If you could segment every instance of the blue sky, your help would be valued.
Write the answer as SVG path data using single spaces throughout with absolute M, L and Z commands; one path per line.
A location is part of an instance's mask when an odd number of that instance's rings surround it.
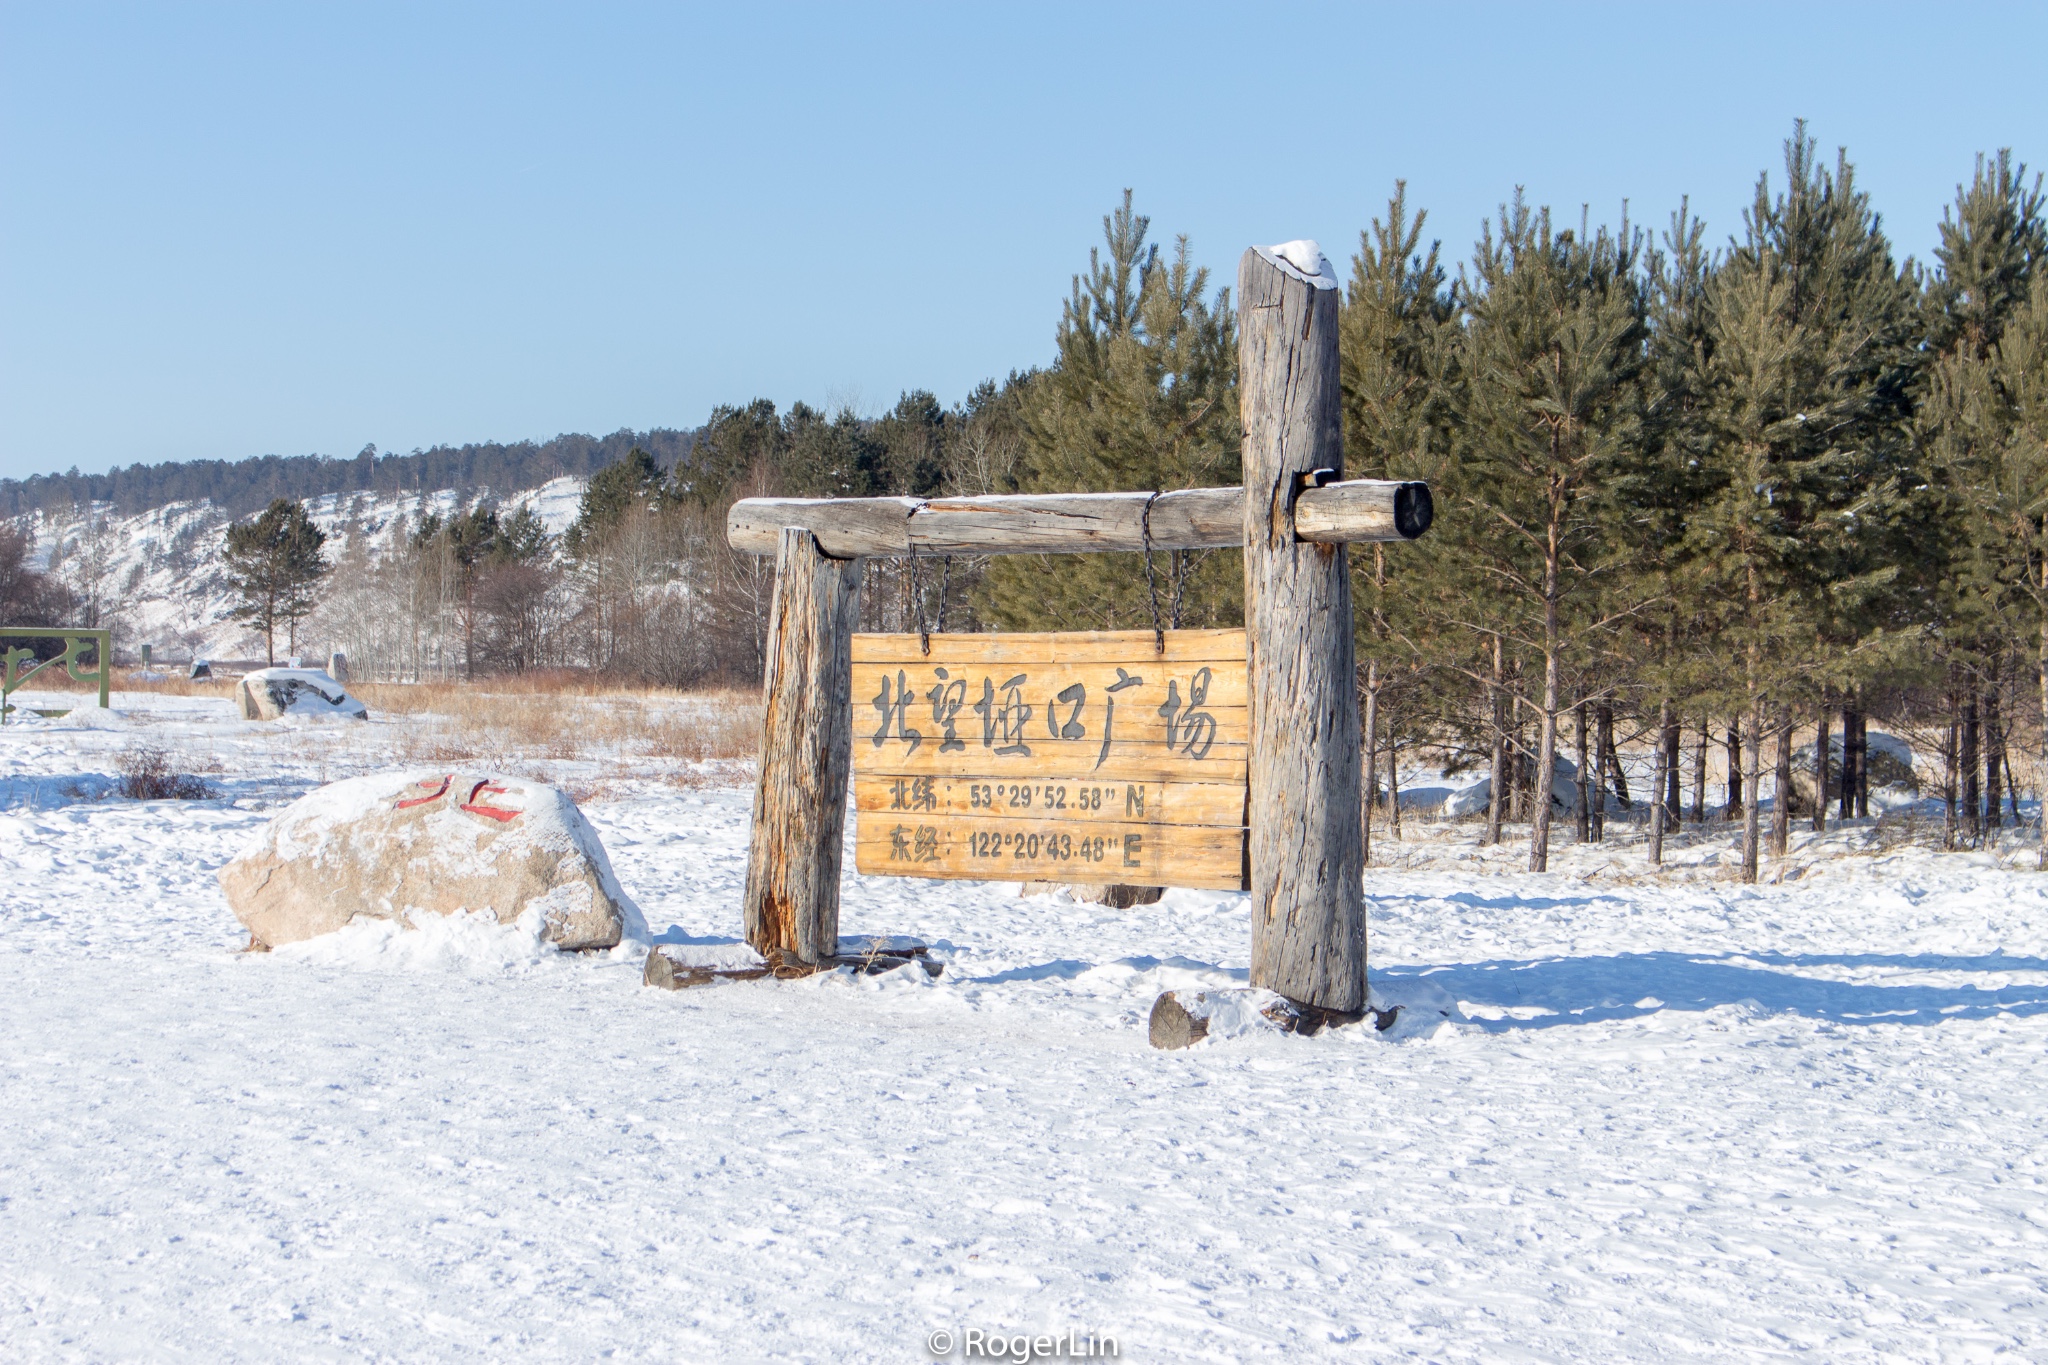
M 2004 146 L 2048 166 L 2048 98 L 2038 74 L 2048 7 L 1969 5 L 928 6 L 58 5 L 0 1 L 0 476 L 161 460 L 356 451 L 700 423 L 714 404 L 764 397 L 879 410 L 915 386 L 955 402 L 979 379 L 1048 360 L 1061 298 L 1125 185 L 1164 239 L 1181 232 L 1224 284 L 1246 244 L 1313 235 L 1341 262 L 1401 176 L 1455 259 L 1518 183 L 1536 203 L 1660 226 L 1684 193 L 1722 241 L 1798 115 L 1829 149 L 1846 144 L 1901 253 L 1927 257 L 1941 212 L 1977 152 Z

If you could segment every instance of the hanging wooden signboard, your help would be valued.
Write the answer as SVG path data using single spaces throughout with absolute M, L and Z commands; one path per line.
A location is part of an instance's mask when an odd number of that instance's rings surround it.
M 1161 643 L 1152 631 L 930 636 L 928 653 L 919 635 L 853 635 L 851 643 L 856 866 L 864 874 L 1244 889 L 1248 739 L 1246 637 L 1241 629 L 1167 631 Z

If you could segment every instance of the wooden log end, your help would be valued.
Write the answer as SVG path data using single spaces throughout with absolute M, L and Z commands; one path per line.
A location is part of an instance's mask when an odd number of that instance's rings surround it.
M 1188 1047 L 1206 1037 L 1209 1023 L 1206 1011 L 1198 1016 L 1179 998 L 1179 993 L 1169 991 L 1158 996 L 1150 1014 L 1148 1030 L 1151 1046 L 1164 1050 L 1176 1050 Z
M 1433 498 L 1429 485 L 1421 482 L 1405 482 L 1396 490 L 1394 500 L 1394 517 L 1396 529 L 1405 540 L 1417 539 L 1428 531 L 1433 523 Z

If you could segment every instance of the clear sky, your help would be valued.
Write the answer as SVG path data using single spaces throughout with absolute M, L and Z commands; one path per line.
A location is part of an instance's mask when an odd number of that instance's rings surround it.
M 1845 143 L 1901 254 L 1928 255 L 1940 214 L 1978 151 L 2003 147 L 2048 166 L 2048 6 L 1819 4 L 976 5 L 901 7 L 633 4 L 65 4 L 0 0 L 0 476 L 177 459 L 384 449 L 700 423 L 714 405 L 762 396 L 878 411 L 915 386 L 955 402 L 978 380 L 1048 360 L 1060 301 L 1122 188 L 1226 284 L 1245 245 L 1312 235 L 1342 264 L 1400 176 L 1455 259 L 1467 256 L 1481 219 L 1521 184 L 1536 203 L 1660 226 L 1684 193 L 1722 241 L 1799 115 L 1829 151 Z

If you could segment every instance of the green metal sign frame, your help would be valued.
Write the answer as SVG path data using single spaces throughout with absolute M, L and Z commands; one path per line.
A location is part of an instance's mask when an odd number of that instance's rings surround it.
M 20 638 L 61 639 L 66 643 L 63 654 L 51 660 L 38 660 L 33 650 L 12 645 L 0 653 L 0 725 L 15 708 L 7 698 L 47 667 L 61 663 L 72 680 L 98 684 L 98 706 L 104 710 L 110 707 L 111 657 L 111 630 L 105 629 L 18 627 L 0 627 L 0 639 Z M 80 658 L 89 649 L 96 646 L 96 672 L 81 671 Z

